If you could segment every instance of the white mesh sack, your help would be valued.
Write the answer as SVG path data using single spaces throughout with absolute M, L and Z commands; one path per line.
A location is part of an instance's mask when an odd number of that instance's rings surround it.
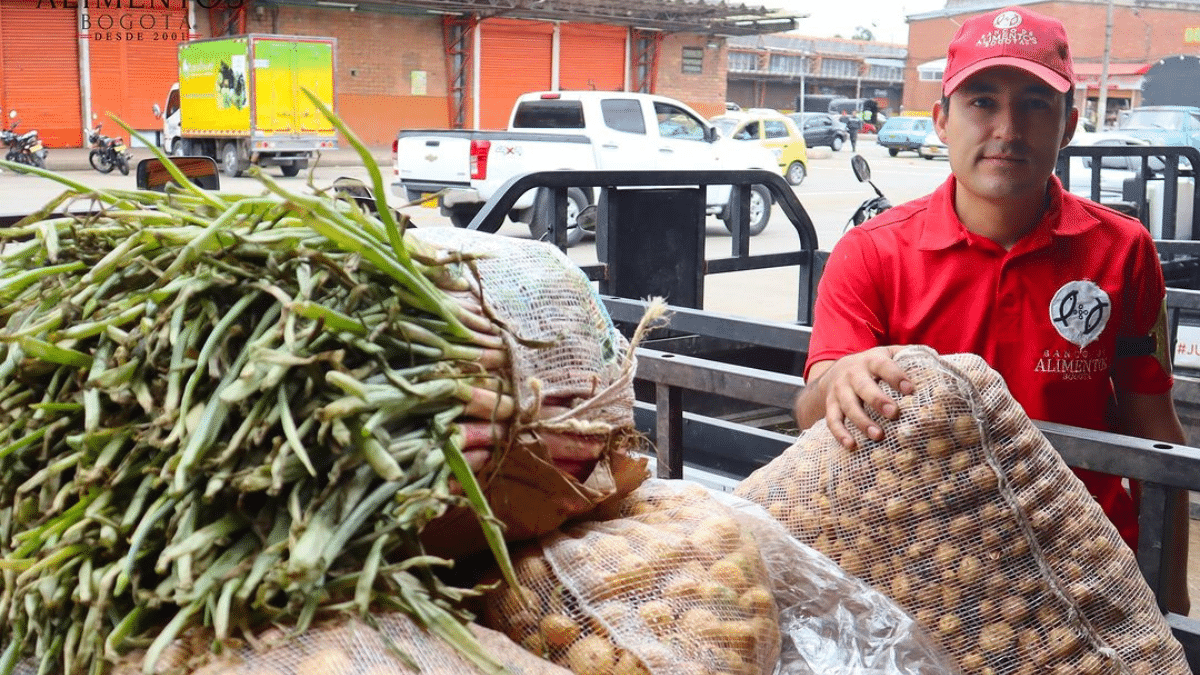
M 1073 674 L 1161 675 L 1190 672 L 1185 660 L 1139 571 L 1133 555 L 1095 501 L 1013 399 L 1000 376 L 976 355 L 940 356 L 928 348 L 911 347 L 895 356 L 916 388 L 911 396 L 889 391 L 901 404 L 899 420 L 878 419 L 886 438 L 879 443 L 857 434 L 858 451 L 844 450 L 821 421 L 803 434 L 790 449 L 741 483 L 735 493 L 763 506 L 795 535 L 894 599 L 955 657 L 964 672 L 994 675 Z
M 574 523 L 513 554 L 519 587 L 502 584 L 486 597 L 481 622 L 506 634 L 516 642 L 579 675 L 765 675 L 773 672 L 778 659 L 780 641 L 777 608 L 771 591 L 770 578 L 752 534 L 740 527 L 733 512 L 713 499 L 704 488 L 694 484 L 653 481 L 640 487 L 618 504 L 612 519 Z
M 543 242 L 517 239 L 456 228 L 411 229 L 405 233 L 447 253 L 459 255 L 472 261 L 454 270 L 474 284 L 471 294 L 507 326 L 514 382 L 521 407 L 527 411 L 550 402 L 561 405 L 594 398 L 610 388 L 610 393 L 571 414 L 576 421 L 597 420 L 616 426 L 632 426 L 633 391 L 629 386 L 612 387 L 613 383 L 631 384 L 635 362 L 627 360 L 628 343 L 612 323 L 586 275 L 558 248 Z
M 629 343 L 613 325 L 586 275 L 558 249 L 545 243 L 451 228 L 410 229 L 407 233 L 434 251 L 439 261 L 457 261 L 445 265 L 445 274 L 456 275 L 467 289 L 455 297 L 478 308 L 498 326 L 508 355 L 508 385 L 518 406 L 514 421 L 477 475 L 495 515 L 505 526 L 505 537 L 512 542 L 528 539 L 557 528 L 561 523 L 629 493 L 648 476 L 645 458 L 635 458 L 630 451 L 643 450 L 646 442 L 633 423 L 635 357 Z M 486 548 L 476 515 L 468 508 L 458 508 L 429 524 L 421 537 L 429 552 L 453 558 Z
M 483 651 L 484 659 L 470 660 L 442 638 L 425 630 L 404 613 L 390 612 L 371 616 L 372 626 L 357 618 L 335 619 L 323 622 L 294 637 L 277 628 L 269 629 L 248 640 L 230 640 L 220 656 L 213 652 L 211 630 L 193 629 L 170 645 L 151 671 L 156 675 L 396 675 L 469 675 L 481 673 L 492 675 L 570 675 L 567 671 L 528 652 L 502 634 L 477 624 L 466 626 Z M 143 671 L 143 652 L 132 652 L 113 669 L 112 675 L 140 675 Z M 34 663 L 23 663 L 17 668 L 16 675 L 32 675 L 37 671 Z

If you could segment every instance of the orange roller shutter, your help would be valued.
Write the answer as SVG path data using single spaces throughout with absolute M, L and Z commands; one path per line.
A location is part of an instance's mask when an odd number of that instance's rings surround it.
M 579 24 L 571 23 L 561 25 L 560 34 L 559 83 L 562 90 L 587 90 L 622 91 L 625 85 L 625 59 L 627 28 L 592 24 Z
M 488 19 L 481 23 L 480 125 L 484 129 L 506 129 L 512 107 L 519 95 L 532 91 L 549 89 L 552 81 L 553 25 L 549 23 L 509 19 Z
M 155 102 L 161 106 L 171 85 L 177 80 L 177 44 L 188 40 L 187 9 L 185 0 L 158 0 L 154 3 L 142 2 L 136 10 L 124 2 L 121 7 L 105 7 L 102 3 L 92 2 L 89 11 L 89 58 L 91 73 L 91 99 L 92 111 L 104 125 L 104 134 L 111 136 L 129 136 L 106 115 L 111 112 L 136 129 L 153 130 L 162 126 L 153 116 L 152 106 Z
M 77 33 L 79 28 L 74 3 L 68 8 L 60 1 L 52 4 L 47 0 L 39 8 L 37 0 L 0 0 L 0 28 L 4 32 L 0 41 L 0 62 L 3 66 L 0 76 L 0 99 L 6 110 L 17 109 L 20 122 L 19 131 L 37 129 L 46 147 L 79 147 L 82 142 L 82 122 Z

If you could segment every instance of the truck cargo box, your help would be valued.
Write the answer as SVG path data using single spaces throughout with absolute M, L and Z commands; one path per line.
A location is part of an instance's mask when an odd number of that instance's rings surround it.
M 178 55 L 182 134 L 186 137 L 247 137 L 257 144 L 308 139 L 336 139 L 336 130 L 301 91 L 301 87 L 307 87 L 330 108 L 334 108 L 334 62 L 335 38 L 251 34 L 243 36 L 199 40 L 180 44 Z

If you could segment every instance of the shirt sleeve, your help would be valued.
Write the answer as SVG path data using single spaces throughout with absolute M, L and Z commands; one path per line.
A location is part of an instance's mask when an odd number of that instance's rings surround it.
M 881 345 L 886 331 L 883 308 L 884 303 L 879 291 L 882 286 L 875 278 L 881 268 L 878 252 L 866 230 L 855 228 L 847 232 L 834 246 L 820 280 L 814 310 L 814 323 L 805 370 L 805 378 L 813 363 L 834 359 Z
M 1171 368 L 1171 351 L 1165 311 L 1165 284 L 1161 264 L 1149 233 L 1140 228 L 1130 251 L 1131 258 L 1128 267 L 1126 300 L 1128 309 L 1122 322 L 1120 337 L 1140 340 L 1150 336 L 1154 341 L 1154 352 L 1150 354 L 1117 358 L 1113 372 L 1113 383 L 1117 389 L 1143 394 L 1161 394 L 1170 390 L 1173 383 Z

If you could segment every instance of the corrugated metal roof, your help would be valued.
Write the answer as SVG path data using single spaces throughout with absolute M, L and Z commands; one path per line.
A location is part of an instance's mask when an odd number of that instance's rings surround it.
M 573 21 L 630 26 L 664 31 L 704 33 L 723 36 L 750 35 L 790 30 L 796 26 L 796 19 L 807 17 L 805 13 L 789 12 L 753 5 L 715 0 L 344 0 L 344 4 L 353 4 L 358 11 L 403 12 L 423 11 L 436 14 L 477 14 L 482 18 L 497 16 L 555 21 Z M 275 0 L 283 4 L 317 6 L 317 0 Z
M 743 47 L 751 49 L 761 49 L 829 54 L 844 54 L 865 57 L 892 58 L 904 59 L 907 55 L 907 45 L 869 41 L 806 36 L 783 33 L 772 33 L 753 36 L 731 37 L 728 41 L 729 47 Z

